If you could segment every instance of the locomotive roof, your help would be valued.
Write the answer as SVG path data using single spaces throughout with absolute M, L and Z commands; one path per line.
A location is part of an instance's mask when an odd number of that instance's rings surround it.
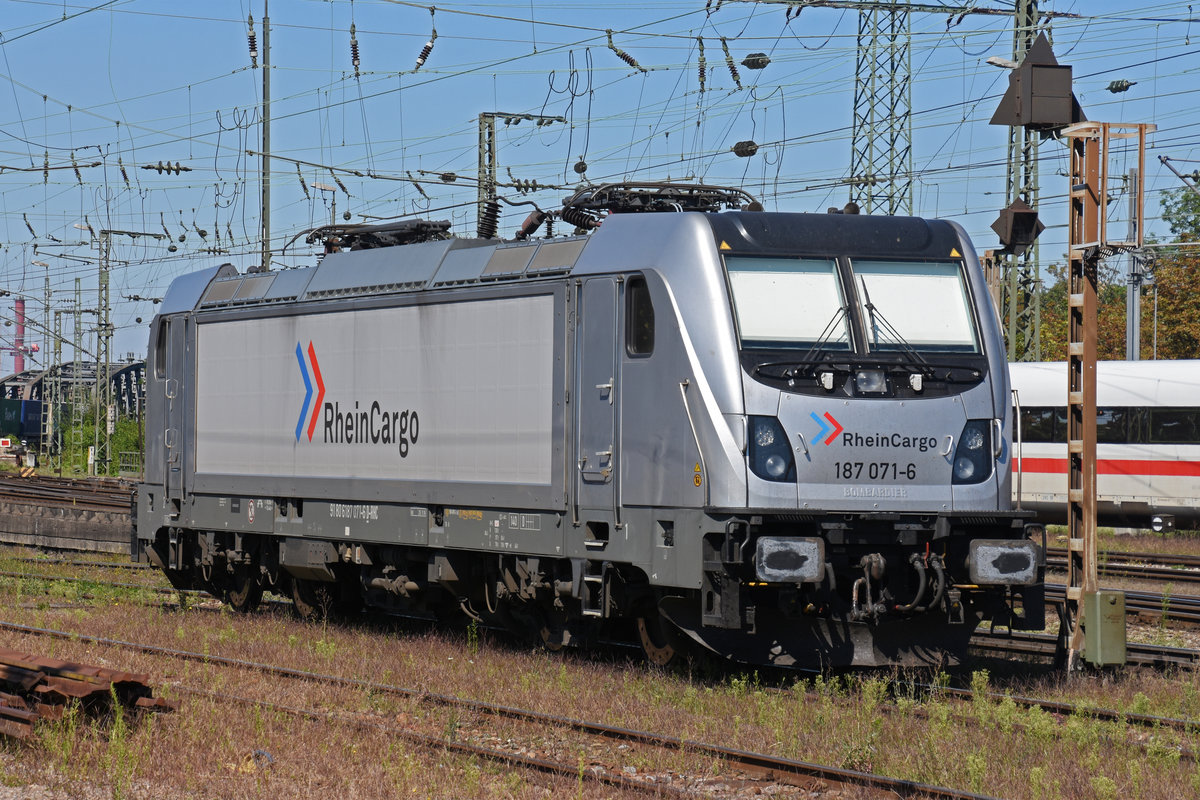
M 246 306 L 404 293 L 454 286 L 519 281 L 593 271 L 597 267 L 584 253 L 593 251 L 606 262 L 618 251 L 623 270 L 662 262 L 662 252 L 643 252 L 656 241 L 658 250 L 678 247 L 677 235 L 710 227 L 715 246 L 740 253 L 885 256 L 901 252 L 911 257 L 948 258 L 958 241 L 954 226 L 942 221 L 900 217 L 738 211 L 718 213 L 611 214 L 597 231 L 589 235 L 514 242 L 472 238 L 454 238 L 388 247 L 378 247 L 326 254 L 316 267 L 240 274 L 229 264 L 186 275 L 172 283 L 159 313 L 167 314 L 186 310 Z M 649 238 L 643 234 L 648 223 L 660 234 Z M 631 239 L 624 237 L 630 230 L 641 234 Z

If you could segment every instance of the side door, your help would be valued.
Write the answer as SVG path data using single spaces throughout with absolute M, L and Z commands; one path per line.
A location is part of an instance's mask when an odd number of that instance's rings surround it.
M 169 513 L 172 518 L 178 517 L 185 496 L 186 436 L 186 387 L 191 385 L 186 377 L 188 366 L 188 339 L 189 319 L 186 315 L 165 318 L 163 324 L 167 326 L 165 340 L 167 344 L 163 387 L 166 411 L 164 437 L 165 461 L 165 490 Z
M 617 504 L 618 466 L 616 427 L 619 416 L 617 383 L 620 361 L 617 356 L 618 288 L 616 280 L 610 277 L 585 279 L 579 287 L 578 324 L 576 335 L 577 360 L 576 383 L 576 502 L 582 517 L 592 516 L 603 520 L 614 519 Z

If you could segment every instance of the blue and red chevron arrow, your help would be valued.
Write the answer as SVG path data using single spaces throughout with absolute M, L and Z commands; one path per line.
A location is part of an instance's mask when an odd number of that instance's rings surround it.
M 824 415 L 824 420 L 814 412 L 810 412 L 810 417 L 816 422 L 819 427 L 819 433 L 815 440 L 818 444 L 822 443 L 829 446 L 844 429 L 842 425 L 827 411 Z
M 298 419 L 295 434 L 298 442 L 305 429 L 304 423 L 309 414 L 310 402 L 313 396 L 313 389 L 301 344 L 297 341 L 296 350 L 296 356 L 306 391 L 300 415 Z M 318 391 L 316 402 L 312 407 L 313 411 L 307 430 L 308 438 L 311 442 L 318 416 L 317 411 L 320 407 L 325 393 L 325 388 L 313 345 L 310 339 L 308 347 L 308 354 Z

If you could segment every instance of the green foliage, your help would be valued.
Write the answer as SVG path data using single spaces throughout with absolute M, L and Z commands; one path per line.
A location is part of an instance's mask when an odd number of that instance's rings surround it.
M 125 716 L 125 711 L 118 698 L 115 686 L 110 688 L 110 700 L 113 715 L 108 732 L 108 748 L 106 752 L 106 771 L 112 781 L 112 792 L 114 800 L 120 800 L 127 797 L 137 765 L 137 754 L 130 738 L 130 729 Z
M 970 790 L 975 793 L 982 793 L 984 788 L 984 780 L 987 776 L 988 770 L 986 755 L 982 752 L 968 754 L 966 763 Z
M 61 717 L 57 720 L 39 725 L 38 731 L 44 747 L 51 756 L 57 769 L 64 774 L 69 774 L 78 739 L 81 721 L 81 711 L 77 700 L 71 700 L 67 705 Z
M 1176 190 L 1164 192 L 1161 198 L 1162 218 L 1169 224 L 1171 232 L 1178 238 L 1193 239 L 1200 235 L 1200 196 L 1189 189 L 1182 187 Z
M 61 431 L 62 461 L 64 472 L 86 472 L 88 449 L 96 443 L 95 412 L 89 408 L 78 425 L 64 427 Z M 117 475 L 119 467 L 119 454 L 123 452 L 142 452 L 142 442 L 137 419 L 130 417 L 118 417 L 114 425 L 114 430 L 109 439 L 110 459 L 105 472 L 100 464 L 96 467 L 100 474 Z M 59 416 L 63 422 L 69 421 L 69 414 Z
M 473 658 L 478 655 L 480 646 L 480 634 L 478 622 L 472 618 L 468 624 L 467 631 L 467 643 L 469 656 Z
M 1142 358 L 1178 359 L 1200 357 L 1200 259 L 1192 249 L 1156 249 L 1153 261 L 1145 266 L 1153 278 L 1142 287 L 1140 345 Z M 1097 357 L 1102 360 L 1124 359 L 1125 355 L 1126 283 L 1124 261 L 1115 258 L 1103 261 L 1098 279 L 1098 324 Z M 1046 287 L 1041 290 L 1041 356 L 1043 360 L 1065 360 L 1068 334 L 1066 266 L 1051 265 L 1044 276 Z M 1200 196 L 1186 189 L 1165 193 L 1162 199 L 1163 219 L 1169 224 L 1174 238 L 1184 242 L 1200 240 Z
M 1105 776 L 1099 775 L 1092 777 L 1090 782 L 1098 800 L 1116 800 L 1118 788 L 1113 780 Z

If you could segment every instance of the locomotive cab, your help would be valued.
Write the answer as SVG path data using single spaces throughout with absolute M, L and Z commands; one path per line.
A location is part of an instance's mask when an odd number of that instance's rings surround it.
M 948 652 L 962 652 L 979 619 L 1018 629 L 1044 628 L 1041 551 L 1026 529 L 1028 515 L 1011 510 L 1011 457 L 1007 416 L 1007 373 L 1003 344 L 976 260 L 961 229 L 945 222 L 898 218 L 731 213 L 709 218 L 728 284 L 745 404 L 746 511 L 733 514 L 722 534 L 711 538 L 700 615 L 674 602 L 673 616 L 704 644 L 723 640 L 720 627 L 753 624 L 762 659 L 781 664 L 815 651 L 834 661 L 860 664 L 929 662 Z

